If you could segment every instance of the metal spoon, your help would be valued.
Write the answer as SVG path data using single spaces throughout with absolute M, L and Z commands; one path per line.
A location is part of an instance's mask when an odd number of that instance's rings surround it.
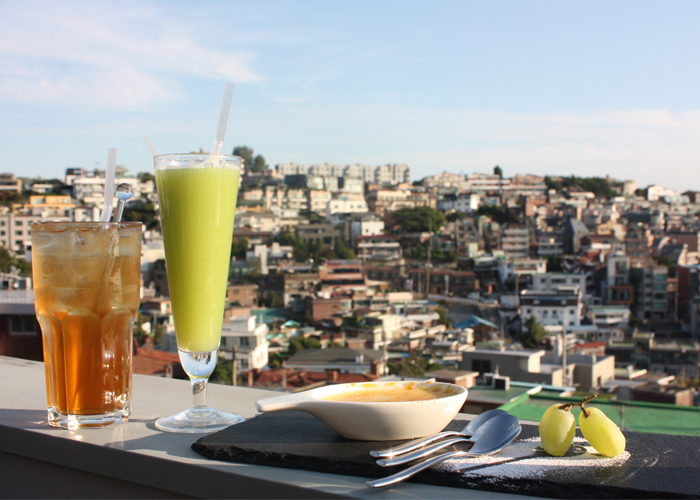
M 405 454 L 391 458 L 377 460 L 377 464 L 384 467 L 404 464 L 422 458 L 451 445 L 462 442 L 477 443 L 484 439 L 498 439 L 499 436 L 503 436 L 508 434 L 509 430 L 513 428 L 515 424 L 519 425 L 518 418 L 509 414 L 504 415 L 499 415 L 481 425 L 470 438 L 463 436 L 446 440 L 411 453 Z
M 130 184 L 126 183 L 122 183 L 117 186 L 116 191 L 116 195 L 118 200 L 114 214 L 114 222 L 120 222 L 122 217 L 125 203 L 133 196 L 133 188 Z
M 506 411 L 498 409 L 493 409 L 482 413 L 470 421 L 467 425 L 461 432 L 455 431 L 445 431 L 432 436 L 411 442 L 407 444 L 379 451 L 370 451 L 370 455 L 379 458 L 390 457 L 413 451 L 441 438 L 452 436 L 464 436 L 471 437 L 481 425 L 493 418 L 503 415 L 510 415 Z
M 515 423 L 504 435 L 499 435 L 494 432 L 487 433 L 468 451 L 456 451 L 437 456 L 410 467 L 396 474 L 383 478 L 365 482 L 366 486 L 374 488 L 382 487 L 402 481 L 427 468 L 431 467 L 451 458 L 462 456 L 473 456 L 488 455 L 496 453 L 512 442 L 521 433 L 521 427 L 519 423 Z

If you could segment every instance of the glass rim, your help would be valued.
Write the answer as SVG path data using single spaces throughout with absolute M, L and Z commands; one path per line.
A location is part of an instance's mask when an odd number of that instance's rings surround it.
M 30 227 L 38 226 L 43 225 L 67 225 L 71 226 L 84 225 L 94 225 L 98 226 L 109 225 L 117 225 L 134 226 L 138 225 L 143 226 L 143 223 L 140 221 L 118 221 L 120 222 L 110 221 L 106 222 L 102 221 L 45 221 L 35 221 L 30 223 Z
M 154 164 L 156 171 L 161 170 L 192 168 L 199 168 L 203 169 L 214 168 L 243 171 L 244 159 L 236 155 L 223 154 L 197 153 L 179 153 L 161 154 L 153 156 Z M 215 159 L 214 164 L 217 159 L 223 160 L 221 165 L 200 165 L 211 158 Z M 165 164 L 169 162 L 173 162 L 170 164 Z

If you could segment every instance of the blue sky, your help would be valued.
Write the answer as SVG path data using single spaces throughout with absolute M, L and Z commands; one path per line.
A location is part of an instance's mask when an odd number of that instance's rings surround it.
M 654 182 L 680 190 L 700 190 L 700 66 L 696 60 L 700 41 L 700 2 L 694 1 L 389 1 L 361 1 L 45 2 L 0 1 L 0 170 L 23 176 L 63 177 L 66 167 L 105 165 L 108 147 L 118 148 L 118 162 L 134 172 L 153 171 L 151 154 L 143 137 L 147 136 L 159 153 L 208 149 L 213 141 L 224 81 L 236 83 L 224 150 L 246 144 L 270 163 L 409 163 L 416 179 L 439 172 L 489 172 L 499 164 L 507 177 L 520 173 L 614 177 L 634 180 L 642 187 Z

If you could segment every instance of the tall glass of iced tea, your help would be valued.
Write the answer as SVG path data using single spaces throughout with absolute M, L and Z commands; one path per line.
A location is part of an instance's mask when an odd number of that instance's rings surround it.
M 32 243 L 32 268 L 34 284 L 36 314 L 42 330 L 47 389 L 48 420 L 50 425 L 71 429 L 106 426 L 127 421 L 131 410 L 131 395 L 133 324 L 140 300 L 140 278 L 141 222 L 38 222 L 31 225 Z

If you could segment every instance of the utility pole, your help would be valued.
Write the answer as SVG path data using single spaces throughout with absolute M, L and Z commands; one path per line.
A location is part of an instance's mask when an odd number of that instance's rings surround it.
M 426 299 L 429 299 L 430 291 L 430 271 L 432 266 L 431 261 L 432 237 L 432 217 L 429 222 L 429 242 L 427 259 L 426 268 Z
M 231 350 L 232 354 L 232 384 L 234 387 L 237 386 L 237 362 L 236 357 L 237 349 L 235 345 L 234 345 Z

